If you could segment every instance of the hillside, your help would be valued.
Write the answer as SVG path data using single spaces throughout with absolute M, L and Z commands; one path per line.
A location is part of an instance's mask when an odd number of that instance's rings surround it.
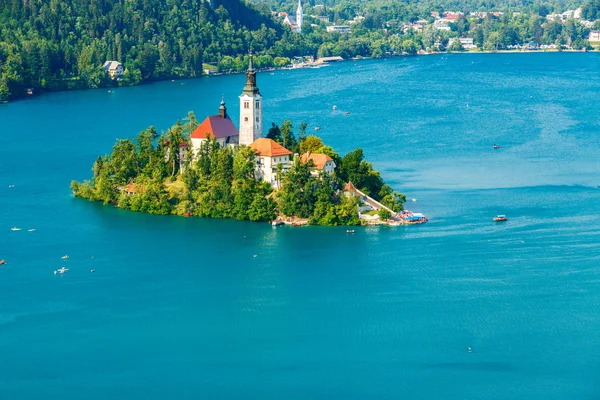
M 136 84 L 142 81 L 179 77 L 192 77 L 201 75 L 203 62 L 216 62 L 226 55 L 235 56 L 247 53 L 251 42 L 257 52 L 270 48 L 281 34 L 281 26 L 275 23 L 271 17 L 238 0 L 214 0 L 210 2 L 195 0 L 57 0 L 43 1 L 6 0 L 0 3 L 0 100 L 8 96 L 19 97 L 29 87 L 45 90 L 56 90 L 99 87 L 111 84 L 100 66 L 107 60 L 116 60 L 123 63 L 126 71 L 122 84 Z

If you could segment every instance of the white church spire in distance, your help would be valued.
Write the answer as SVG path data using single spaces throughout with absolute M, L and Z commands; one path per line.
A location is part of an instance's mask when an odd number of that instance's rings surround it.
M 296 16 L 297 32 L 300 33 L 301 33 L 302 26 L 303 22 L 303 12 L 301 2 L 301 0 L 298 0 L 298 6 L 296 12 Z

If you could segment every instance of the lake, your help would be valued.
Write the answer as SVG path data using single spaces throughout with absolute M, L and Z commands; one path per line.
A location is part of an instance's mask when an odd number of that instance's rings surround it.
M 325 68 L 259 73 L 257 81 L 264 98 L 264 121 L 280 123 L 287 118 L 297 127 L 303 120 L 342 155 L 359 146 L 388 183 L 408 197 L 407 209 L 425 213 L 431 221 L 421 226 L 357 228 L 355 235 L 346 235 L 344 227 L 273 227 L 265 223 L 144 215 L 72 198 L 69 181 L 89 178 L 95 157 L 109 152 L 116 138 L 132 137 L 150 124 L 164 130 L 193 109 L 200 120 L 216 113 L 223 94 L 234 123 L 239 124 L 238 97 L 245 82 L 242 74 L 105 90 L 54 93 L 0 106 L 0 258 L 8 262 L 0 268 L 0 399 L 282 399 L 597 399 L 600 395 L 600 137 L 600 54 L 459 54 L 338 63 Z M 494 224 L 491 217 L 505 213 L 510 221 Z M 63 265 L 71 270 L 62 277 L 52 272 Z

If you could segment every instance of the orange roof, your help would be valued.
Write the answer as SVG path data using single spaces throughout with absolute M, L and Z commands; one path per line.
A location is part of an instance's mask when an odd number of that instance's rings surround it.
M 218 115 L 207 117 L 190 136 L 192 138 L 206 138 L 207 134 L 216 139 L 239 135 L 239 133 L 232 121 L 228 118 L 224 118 Z
M 136 184 L 135 183 L 131 183 L 127 186 L 126 191 L 126 192 L 131 193 L 135 193 L 137 192 L 136 188 Z
M 301 158 L 301 162 L 305 163 L 309 161 L 310 160 L 312 160 L 314 164 L 316 169 L 322 170 L 325 166 L 328 161 L 333 161 L 333 159 L 327 155 L 326 154 L 306 153 L 304 154 L 303 154 Z
M 255 141 L 248 146 L 253 148 L 257 153 L 260 156 L 274 157 L 277 156 L 291 155 L 292 153 L 288 150 L 271 139 L 265 138 L 260 138 Z

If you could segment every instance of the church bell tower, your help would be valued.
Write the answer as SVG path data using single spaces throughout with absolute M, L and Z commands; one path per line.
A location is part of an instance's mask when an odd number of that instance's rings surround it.
M 262 136 L 262 128 L 263 124 L 262 117 L 262 97 L 256 84 L 256 71 L 253 67 L 253 63 L 252 54 L 250 54 L 249 65 L 246 75 L 246 84 L 240 97 L 240 108 L 239 141 L 240 145 L 249 145 Z

